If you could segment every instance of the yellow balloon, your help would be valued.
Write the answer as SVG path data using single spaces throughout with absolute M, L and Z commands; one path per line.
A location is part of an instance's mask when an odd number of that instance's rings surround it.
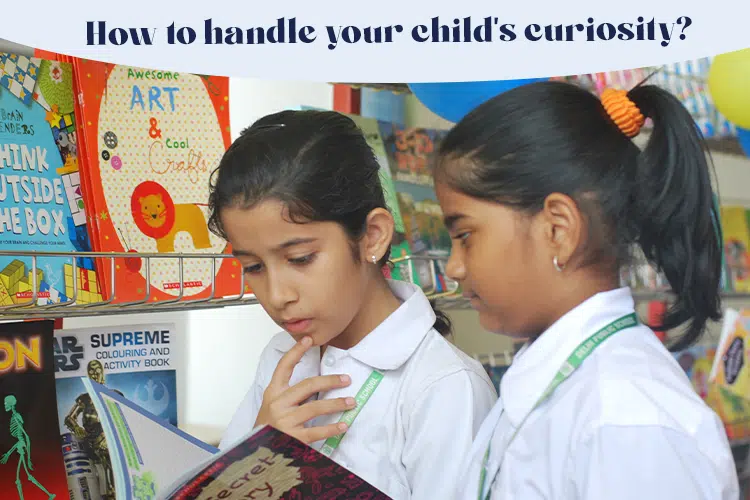
M 727 120 L 744 129 L 750 129 L 750 48 L 723 54 L 714 58 L 709 71 L 708 83 L 711 96 L 718 110 Z

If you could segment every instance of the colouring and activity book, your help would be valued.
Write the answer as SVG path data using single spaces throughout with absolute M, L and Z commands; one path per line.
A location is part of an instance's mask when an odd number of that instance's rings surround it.
M 73 69 L 69 63 L 0 52 L 0 246 L 5 251 L 35 251 L 58 252 L 87 251 L 91 249 L 79 169 L 78 133 L 75 114 Z M 73 284 L 73 259 L 68 257 L 38 257 L 36 261 L 37 304 L 68 302 L 75 298 L 78 304 L 100 301 L 101 297 L 93 259 L 77 259 L 77 294 Z M 0 257 L 0 305 L 30 302 L 33 296 L 34 279 L 32 257 Z
M 0 398 L 2 402 L 0 425 L 0 497 L 4 499 L 37 500 L 46 500 L 54 497 L 60 500 L 68 499 L 68 485 L 58 429 L 56 406 L 53 354 L 53 321 L 31 321 L 0 324 Z
M 111 498 L 115 488 L 108 448 L 98 413 L 83 381 L 88 378 L 102 384 L 171 425 L 177 426 L 177 385 L 174 353 L 179 336 L 173 324 L 153 324 L 149 325 L 125 325 L 117 327 L 55 330 L 54 342 L 59 432 L 63 443 L 66 462 L 73 461 L 85 463 L 86 467 L 69 474 L 69 488 L 83 499 Z M 84 496 L 83 491 L 87 491 L 90 497 Z
M 152 415 L 103 386 L 85 378 L 84 384 L 99 414 L 109 448 L 117 497 L 140 500 L 167 499 L 181 500 L 185 499 L 210 500 L 221 498 L 261 498 L 290 500 L 352 498 L 383 500 L 390 498 L 355 475 L 313 449 L 268 426 L 256 430 L 231 448 L 222 452 L 195 439 Z
M 210 177 L 230 143 L 228 90 L 228 78 L 147 69 L 76 59 L 75 66 L 80 86 L 80 110 L 86 157 L 85 177 L 93 205 L 91 210 L 96 218 L 96 231 L 91 235 L 95 250 L 109 252 L 231 254 L 227 242 L 210 232 L 207 225 Z M 178 259 L 151 259 L 149 270 L 142 258 L 116 258 L 115 283 L 116 302 L 145 300 L 156 301 L 172 300 L 180 296 L 191 300 L 232 295 L 240 293 L 241 268 L 235 259 L 217 259 L 215 264 L 216 290 L 210 290 L 213 277 L 212 259 L 184 259 L 181 274 Z M 106 297 L 109 292 L 109 259 L 101 259 L 102 277 Z

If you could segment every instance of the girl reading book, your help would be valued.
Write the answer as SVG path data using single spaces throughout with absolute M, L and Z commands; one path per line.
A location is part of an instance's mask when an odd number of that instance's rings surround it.
M 255 380 L 228 428 L 220 447 L 230 446 L 258 425 L 269 424 L 316 448 L 395 499 L 451 498 L 458 485 L 460 461 L 468 452 L 478 427 L 496 400 L 496 393 L 483 368 L 444 339 L 450 323 L 434 310 L 418 286 L 384 279 L 382 268 L 387 263 L 395 223 L 385 203 L 376 158 L 354 121 L 338 113 L 321 111 L 285 111 L 262 118 L 243 132 L 221 160 L 210 195 L 210 227 L 229 241 L 246 274 L 246 280 L 265 311 L 284 331 L 276 335 L 262 353 Z
M 466 464 L 457 497 L 469 499 L 624 499 L 736 500 L 739 495 L 735 466 L 722 424 L 692 388 L 682 369 L 650 328 L 638 321 L 630 289 L 619 287 L 618 271 L 635 243 L 666 276 L 676 297 L 657 329 L 684 328 L 672 346 L 677 351 L 698 340 L 708 321 L 720 318 L 721 238 L 704 147 L 697 126 L 677 99 L 657 86 L 639 85 L 628 92 L 608 89 L 600 98 L 572 84 L 548 81 L 519 87 L 491 99 L 466 116 L 444 139 L 435 171 L 436 192 L 454 242 L 446 273 L 459 282 L 487 330 L 528 339 L 501 381 L 500 399 L 482 426 Z M 642 152 L 632 141 L 648 117 L 654 122 L 650 137 Z

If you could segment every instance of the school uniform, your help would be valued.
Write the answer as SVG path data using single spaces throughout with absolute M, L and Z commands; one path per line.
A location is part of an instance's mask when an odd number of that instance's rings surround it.
M 640 324 L 620 330 L 603 340 L 542 404 L 533 408 L 567 358 L 590 336 L 619 318 L 634 313 L 634 301 L 628 287 L 597 294 L 565 315 L 532 343 L 521 350 L 501 381 L 499 400 L 481 427 L 464 468 L 465 472 L 456 497 L 468 500 L 478 500 L 483 466 L 486 462 L 485 487 L 482 498 L 489 492 L 492 499 L 667 500 L 739 500 L 737 473 L 725 432 L 719 418 L 697 395 L 681 367 L 648 327 Z
M 321 360 L 319 347 L 311 348 L 295 368 L 290 384 L 318 375 L 347 374 L 353 379 L 349 387 L 320 394 L 319 398 L 353 397 L 375 369 L 385 375 L 330 458 L 337 462 L 396 500 L 408 499 L 427 500 L 451 499 L 458 485 L 463 457 L 468 453 L 477 430 L 497 399 L 496 392 L 483 367 L 444 339 L 433 327 L 436 317 L 428 300 L 418 287 L 404 282 L 388 281 L 392 291 L 402 302 L 401 306 L 353 348 L 344 350 L 328 346 Z M 262 353 L 255 382 L 233 418 L 220 445 L 223 450 L 245 435 L 252 429 L 262 402 L 262 396 L 280 359 L 296 342 L 287 332 L 276 335 Z M 337 422 L 341 414 L 316 418 L 310 425 L 321 425 Z M 317 442 L 312 446 L 319 450 L 323 442 Z

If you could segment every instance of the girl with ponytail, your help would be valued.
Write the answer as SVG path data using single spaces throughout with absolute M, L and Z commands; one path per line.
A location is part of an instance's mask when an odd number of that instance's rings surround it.
M 600 98 L 572 84 L 549 81 L 518 87 L 484 103 L 458 123 L 443 141 L 435 171 L 436 191 L 454 244 L 446 272 L 460 283 L 487 330 L 528 340 L 501 381 L 500 399 L 480 429 L 467 462 L 457 498 L 491 499 L 686 500 L 737 500 L 739 494 L 735 465 L 721 421 L 693 390 L 684 372 L 650 328 L 682 330 L 669 347 L 677 351 L 698 341 L 708 321 L 720 319 L 721 238 L 704 143 L 689 113 L 674 96 L 655 86 L 642 84 L 628 92 L 607 89 Z M 643 325 L 637 318 L 631 290 L 619 286 L 619 271 L 636 245 L 666 276 L 676 297 L 660 325 Z M 632 141 L 648 118 L 654 123 L 650 138 L 642 152 Z

